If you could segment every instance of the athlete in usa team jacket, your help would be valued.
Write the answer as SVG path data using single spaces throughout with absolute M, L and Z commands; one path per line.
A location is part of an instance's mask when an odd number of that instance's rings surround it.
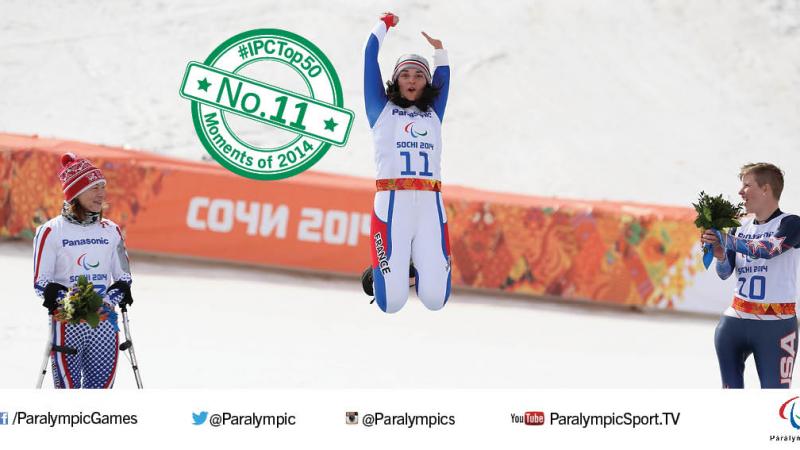
M 702 242 L 712 244 L 717 261 L 716 270 L 721 279 L 726 279 L 734 274 L 737 280 L 731 305 L 724 313 L 715 332 L 715 344 L 724 388 L 743 388 L 744 361 L 753 354 L 762 388 L 790 388 L 797 347 L 797 320 L 795 310 L 797 295 L 797 274 L 800 243 L 800 217 L 782 212 L 778 204 L 784 185 L 783 172 L 776 166 L 766 163 L 756 163 L 743 166 L 739 175 L 742 185 L 739 194 L 744 201 L 746 211 L 755 215 L 727 234 L 714 230 L 707 230 L 701 235 Z

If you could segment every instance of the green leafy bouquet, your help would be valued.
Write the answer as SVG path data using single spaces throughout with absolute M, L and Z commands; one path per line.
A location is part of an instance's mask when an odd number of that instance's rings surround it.
M 698 202 L 692 204 L 697 213 L 697 217 L 694 222 L 698 228 L 706 230 L 712 229 L 722 231 L 728 228 L 741 226 L 739 219 L 745 214 L 743 203 L 734 204 L 723 198 L 721 194 L 717 196 L 711 196 L 701 191 Z M 711 244 L 704 244 L 703 249 L 703 260 L 706 268 L 708 268 L 713 260 L 713 248 Z
M 96 328 L 100 321 L 100 316 L 98 312 L 103 305 L 103 299 L 94 289 L 93 285 L 84 275 L 78 277 L 77 284 L 72 287 L 67 295 L 63 300 L 62 305 L 56 313 L 55 318 L 62 322 L 73 324 L 78 324 L 84 321 L 89 324 L 92 328 Z

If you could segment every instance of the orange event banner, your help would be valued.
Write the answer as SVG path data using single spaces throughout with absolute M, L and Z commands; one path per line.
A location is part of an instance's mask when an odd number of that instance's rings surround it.
M 129 250 L 143 252 L 338 274 L 358 274 L 370 263 L 369 228 L 375 180 L 309 171 L 282 181 L 256 181 L 237 176 L 214 163 L 184 161 L 144 152 L 36 137 L 0 134 L 0 237 L 32 237 L 37 226 L 60 212 L 63 197 L 58 177 L 60 154 L 70 151 L 87 158 L 102 169 L 108 181 L 106 216 L 122 225 Z M 670 309 L 683 297 L 687 277 L 692 278 L 701 266 L 695 251 L 698 234 L 692 223 L 694 212 L 686 208 L 568 200 L 486 192 L 444 184 L 442 189 L 449 223 L 455 286 Z

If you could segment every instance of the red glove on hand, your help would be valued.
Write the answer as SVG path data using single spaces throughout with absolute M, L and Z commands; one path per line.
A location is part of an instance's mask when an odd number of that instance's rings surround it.
M 382 15 L 380 19 L 381 20 L 385 23 L 387 30 L 392 27 L 396 25 L 399 21 L 399 17 L 390 12 L 387 12 Z

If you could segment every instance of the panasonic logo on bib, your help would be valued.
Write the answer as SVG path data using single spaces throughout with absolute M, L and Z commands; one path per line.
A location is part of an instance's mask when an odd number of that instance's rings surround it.
M 392 111 L 392 115 L 407 116 L 411 118 L 419 117 L 426 118 L 432 118 L 431 112 L 411 111 L 406 111 L 402 109 L 394 108 Z
M 76 240 L 62 239 L 62 247 L 67 247 L 87 245 L 110 245 L 110 240 L 103 238 L 99 239 L 80 239 Z

